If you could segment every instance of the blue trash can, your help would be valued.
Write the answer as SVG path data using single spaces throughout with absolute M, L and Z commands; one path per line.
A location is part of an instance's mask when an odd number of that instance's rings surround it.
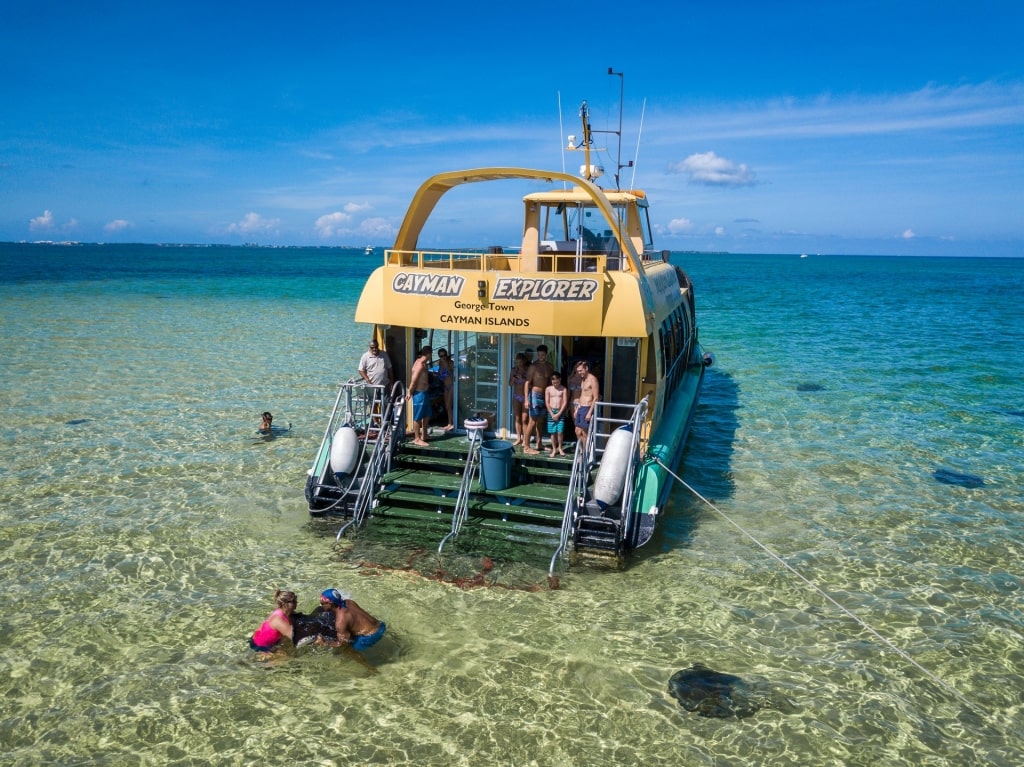
M 511 484 L 511 472 L 514 454 L 514 447 L 510 442 L 503 440 L 486 440 L 481 443 L 481 478 L 485 491 L 494 492 L 507 489 Z

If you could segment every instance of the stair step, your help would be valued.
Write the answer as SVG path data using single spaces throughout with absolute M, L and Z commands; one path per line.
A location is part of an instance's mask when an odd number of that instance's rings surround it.
M 523 518 L 528 518 L 544 524 L 561 526 L 563 514 L 562 508 L 553 509 L 531 506 L 524 504 L 518 505 L 496 501 L 486 500 L 484 496 L 476 496 L 469 499 L 468 512 L 471 518 L 477 515 Z M 416 506 L 431 513 L 436 513 L 436 508 L 442 508 L 445 515 L 449 516 L 457 500 L 457 494 L 440 495 L 401 489 L 389 489 L 385 488 L 376 495 L 381 504 L 406 507 Z

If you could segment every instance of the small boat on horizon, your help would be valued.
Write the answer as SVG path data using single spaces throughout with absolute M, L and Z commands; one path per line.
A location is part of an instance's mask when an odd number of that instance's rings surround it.
M 566 555 L 588 555 L 620 561 L 650 540 L 667 500 L 694 414 L 705 368 L 713 358 L 699 347 L 693 284 L 682 268 L 670 262 L 669 252 L 654 249 L 647 196 L 639 190 L 597 185 L 604 169 L 591 162 L 593 134 L 586 101 L 581 107 L 582 141 L 570 135 L 568 149 L 585 153 L 580 175 L 516 167 L 488 167 L 440 173 L 424 181 L 415 194 L 393 244 L 364 286 L 354 318 L 391 358 L 395 383 L 391 388 L 353 379 L 341 385 L 306 482 L 305 494 L 312 516 L 336 515 L 344 519 L 338 538 L 366 527 L 395 526 L 403 538 L 442 550 L 452 544 L 486 556 L 509 544 L 548 551 L 550 575 Z M 567 457 L 516 449 L 515 402 L 526 390 L 512 386 L 517 355 L 533 355 L 542 347 L 574 398 L 572 374 L 583 360 L 597 379 L 600 389 L 582 440 L 574 439 L 571 415 L 564 422 Z M 418 238 L 444 195 L 467 186 L 509 187 L 526 186 L 514 197 L 524 214 L 521 241 L 510 247 L 449 250 L 422 249 Z M 405 432 L 413 418 L 408 373 L 424 346 L 431 361 L 429 395 L 434 414 L 426 444 L 416 444 Z M 434 353 L 442 348 L 453 365 L 442 368 Z M 481 190 L 485 210 L 495 203 Z

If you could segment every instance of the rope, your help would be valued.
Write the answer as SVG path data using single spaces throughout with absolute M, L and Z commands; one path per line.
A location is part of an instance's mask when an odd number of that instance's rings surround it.
M 697 498 L 709 507 L 739 531 L 780 565 L 844 614 L 922 673 L 966 707 L 985 719 L 991 718 L 987 712 L 969 700 L 957 690 L 916 661 L 911 656 L 834 598 L 824 590 L 789 564 L 763 543 L 681 478 L 659 459 L 655 457 L 655 461 Z

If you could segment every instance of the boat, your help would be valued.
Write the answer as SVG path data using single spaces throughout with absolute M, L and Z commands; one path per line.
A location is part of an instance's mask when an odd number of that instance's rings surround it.
M 367 245 L 364 249 L 364 254 L 369 255 L 371 255 L 374 251 L 374 250 L 373 246 Z
M 393 387 L 373 386 L 355 377 L 340 386 L 306 482 L 305 493 L 311 515 L 341 517 L 338 539 L 365 530 L 391 527 L 424 546 L 488 554 L 491 546 L 509 545 L 543 551 L 551 573 L 584 557 L 609 558 L 620 567 L 629 554 L 649 542 L 664 508 L 694 415 L 705 368 L 713 359 L 699 347 L 693 286 L 685 271 L 670 260 L 670 252 L 654 249 L 647 194 L 632 188 L 599 186 L 603 168 L 592 161 L 594 135 L 586 100 L 580 109 L 582 140 L 570 135 L 567 149 L 584 155 L 580 174 L 515 167 L 486 167 L 438 173 L 424 181 L 415 193 L 392 246 L 365 283 L 354 317 L 391 357 L 395 373 Z M 529 455 L 511 442 L 516 433 L 510 375 L 517 353 L 533 353 L 542 343 L 564 382 L 579 360 L 587 361 L 599 382 L 599 396 L 583 439 L 574 441 L 572 425 L 566 425 L 567 456 Z M 510 245 L 448 250 L 423 249 L 418 240 L 442 196 L 460 189 L 512 183 L 524 225 L 509 236 Z M 423 346 L 429 347 L 432 364 L 428 394 L 434 411 L 426 446 L 416 444 L 406 431 L 413 421 L 407 374 Z M 443 347 L 454 364 L 451 421 L 448 416 L 435 352 Z

